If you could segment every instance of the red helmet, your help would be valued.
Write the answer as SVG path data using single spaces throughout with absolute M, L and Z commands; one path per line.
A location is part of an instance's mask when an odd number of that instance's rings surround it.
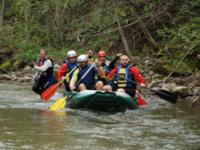
M 106 55 L 105 51 L 99 51 L 98 53 L 98 57 L 105 57 Z

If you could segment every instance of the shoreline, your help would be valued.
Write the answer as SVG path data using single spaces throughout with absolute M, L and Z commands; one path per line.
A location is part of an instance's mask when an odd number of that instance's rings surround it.
M 184 102 L 185 103 L 190 107 L 195 107 L 200 108 L 200 73 L 198 73 L 183 77 L 169 77 L 167 81 L 168 82 L 163 83 L 163 81 L 166 77 L 162 75 L 155 73 L 150 72 L 148 73 L 144 73 L 145 78 L 148 82 L 148 86 L 149 88 L 162 89 L 172 92 L 177 93 L 178 95 L 178 101 Z M 0 74 L 0 79 L 1 83 L 11 83 L 9 84 L 15 83 L 19 83 L 25 85 L 31 84 L 32 85 L 35 72 L 32 68 L 27 66 L 23 69 L 15 72 L 10 72 L 2 74 Z

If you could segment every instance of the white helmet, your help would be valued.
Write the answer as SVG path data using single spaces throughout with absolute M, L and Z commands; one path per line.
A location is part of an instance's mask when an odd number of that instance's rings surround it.
M 68 50 L 67 56 L 68 58 L 72 57 L 76 57 L 77 55 L 75 51 L 74 50 L 70 50 L 69 52 Z
M 80 55 L 79 57 L 78 55 L 77 61 L 78 63 L 83 62 L 87 62 L 88 60 L 88 59 L 87 55 Z

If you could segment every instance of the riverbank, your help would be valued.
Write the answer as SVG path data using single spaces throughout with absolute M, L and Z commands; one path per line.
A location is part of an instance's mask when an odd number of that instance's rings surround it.
M 166 77 L 160 74 L 156 73 L 152 71 L 143 72 L 143 73 L 148 83 L 148 87 L 153 88 L 163 89 L 178 94 L 178 101 L 183 102 L 192 107 L 196 108 L 200 108 L 200 74 L 199 72 L 186 76 L 170 77 Z M 32 81 L 35 74 L 34 70 L 31 67 L 27 66 L 21 70 L 13 72 L 6 73 L 4 74 L 0 74 L 0 81 L 3 82 L 10 82 L 11 84 L 14 82 L 21 84 L 32 84 Z

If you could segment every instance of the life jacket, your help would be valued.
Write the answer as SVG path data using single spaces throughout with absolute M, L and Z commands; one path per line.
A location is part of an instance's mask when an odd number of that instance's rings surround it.
M 42 59 L 38 59 L 36 65 L 40 67 L 43 65 L 44 65 L 44 63 L 47 58 L 43 59 L 42 61 Z
M 44 60 L 38 59 L 37 64 L 37 66 L 42 67 L 40 66 L 44 65 L 44 62 L 48 60 L 50 60 L 52 64 L 52 66 L 48 68 L 45 72 L 42 72 L 42 75 L 49 77 L 52 75 L 53 75 L 53 61 L 49 58 L 45 58 Z
M 72 78 L 73 72 L 75 71 L 75 67 L 77 67 L 78 63 L 77 62 L 73 63 L 67 62 L 66 63 L 68 67 L 68 73 L 66 75 L 66 82 L 69 83 L 71 78 Z M 68 74 L 70 75 L 67 75 Z
M 94 86 L 95 82 L 95 70 L 93 67 L 81 81 L 80 83 L 83 83 L 87 86 L 85 87 L 90 87 Z M 91 66 L 89 63 L 88 65 L 83 68 L 79 69 L 78 76 L 78 80 L 77 80 L 78 82 L 81 78 L 87 71 Z
M 43 63 L 48 60 L 50 60 L 52 64 L 52 67 L 49 67 L 46 71 L 41 73 L 42 74 L 38 74 L 37 80 L 36 78 L 32 89 L 32 90 L 39 94 L 40 94 L 51 85 L 55 83 L 55 80 L 53 74 L 53 61 L 51 59 L 47 58 L 43 60 L 38 59 L 40 60 L 37 61 L 37 66 L 41 66 L 45 64 Z
M 70 62 L 67 63 L 68 67 L 68 72 L 69 72 L 75 67 L 78 65 L 77 62 L 73 63 L 68 63 Z
M 116 85 L 117 83 L 117 88 L 136 88 L 136 84 L 134 83 L 133 82 L 135 82 L 136 82 L 134 76 L 130 71 L 130 69 L 132 66 L 130 63 L 126 68 L 122 68 L 121 65 L 118 65 L 118 73 L 115 75 L 113 83 L 114 82 Z M 129 81 L 128 80 L 131 80 L 132 82 Z M 129 79 L 127 80 L 125 79 Z

